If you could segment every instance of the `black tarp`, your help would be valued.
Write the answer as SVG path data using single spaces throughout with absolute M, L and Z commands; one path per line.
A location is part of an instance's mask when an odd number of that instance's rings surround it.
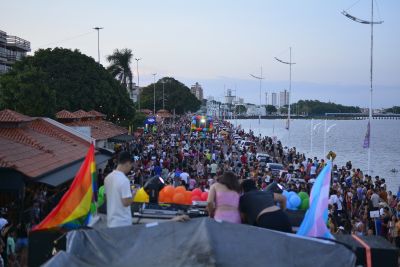
M 67 252 L 62 251 L 57 254 L 44 265 L 61 267 L 110 266 L 116 267 L 129 266 L 174 266 L 238 266 L 242 267 L 259 266 L 316 266 L 342 267 L 355 265 L 356 258 L 352 251 L 341 245 L 327 241 L 300 237 L 294 235 L 281 233 L 251 226 L 216 221 L 208 218 L 197 218 L 185 223 L 179 222 L 168 222 L 124 227 L 87 230 L 79 230 L 68 233 L 67 240 Z

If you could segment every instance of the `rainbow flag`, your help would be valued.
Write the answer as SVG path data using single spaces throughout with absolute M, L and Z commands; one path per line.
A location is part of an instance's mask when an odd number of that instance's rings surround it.
M 33 228 L 33 231 L 40 230 L 44 230 L 54 228 L 60 228 L 75 229 L 79 227 L 87 225 L 91 216 L 91 207 L 94 200 L 94 196 L 96 181 L 96 167 L 94 153 L 94 146 L 92 143 L 84 161 L 74 179 L 68 191 L 64 195 L 58 204 L 47 216 L 42 222 Z
M 310 206 L 306 213 L 297 233 L 299 235 L 313 237 L 321 237 L 334 239 L 327 227 L 328 213 L 328 208 L 329 192 L 331 176 L 332 166 L 332 162 L 328 161 L 326 165 L 320 173 L 317 178 L 312 188 L 310 196 Z

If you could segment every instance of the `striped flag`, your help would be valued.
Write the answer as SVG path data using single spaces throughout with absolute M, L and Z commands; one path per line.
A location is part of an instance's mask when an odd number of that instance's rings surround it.
M 369 148 L 370 144 L 370 121 L 369 121 L 367 126 L 367 130 L 364 141 L 363 146 L 363 148 Z
M 306 213 L 304 218 L 297 233 L 299 235 L 313 237 L 321 237 L 334 239 L 327 227 L 328 211 L 329 190 L 330 186 L 332 164 L 329 160 L 326 165 L 320 173 L 317 178 L 312 188 L 310 196 L 310 206 Z
M 63 228 L 72 229 L 88 225 L 91 215 L 91 208 L 93 207 L 92 203 L 94 202 L 94 193 L 96 189 L 96 167 L 94 153 L 94 146 L 92 143 L 84 161 L 74 179 L 70 187 L 56 207 L 52 210 L 42 222 L 33 228 L 33 231 L 40 230 L 44 230 L 54 228 Z

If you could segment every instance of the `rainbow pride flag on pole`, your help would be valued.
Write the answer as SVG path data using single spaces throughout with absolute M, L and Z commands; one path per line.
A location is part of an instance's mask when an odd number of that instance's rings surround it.
M 331 176 L 332 166 L 332 162 L 328 160 L 327 164 L 320 173 L 317 178 L 312 188 L 310 196 L 310 206 L 306 213 L 297 233 L 299 235 L 313 237 L 321 237 L 334 239 L 334 238 L 327 227 L 328 213 L 328 208 L 329 192 Z
M 68 191 L 64 195 L 58 204 L 47 216 L 42 222 L 33 228 L 33 231 L 40 230 L 44 230 L 54 228 L 58 228 L 75 229 L 79 227 L 87 225 L 91 216 L 91 207 L 94 200 L 94 195 L 97 176 L 96 173 L 96 167 L 94 153 L 94 146 L 92 143 L 84 161 L 74 179 Z

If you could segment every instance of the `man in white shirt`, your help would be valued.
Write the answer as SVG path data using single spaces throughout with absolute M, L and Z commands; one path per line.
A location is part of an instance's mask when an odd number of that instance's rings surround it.
M 180 179 L 185 182 L 186 186 L 188 184 L 189 180 L 189 175 L 185 169 L 180 175 Z
M 117 168 L 106 177 L 104 182 L 107 205 L 107 227 L 116 227 L 127 226 L 132 225 L 132 215 L 130 206 L 133 201 L 132 193 L 130 186 L 130 182 L 126 175 L 132 168 L 132 164 L 130 154 L 127 152 L 121 152 L 118 159 L 118 164 Z

